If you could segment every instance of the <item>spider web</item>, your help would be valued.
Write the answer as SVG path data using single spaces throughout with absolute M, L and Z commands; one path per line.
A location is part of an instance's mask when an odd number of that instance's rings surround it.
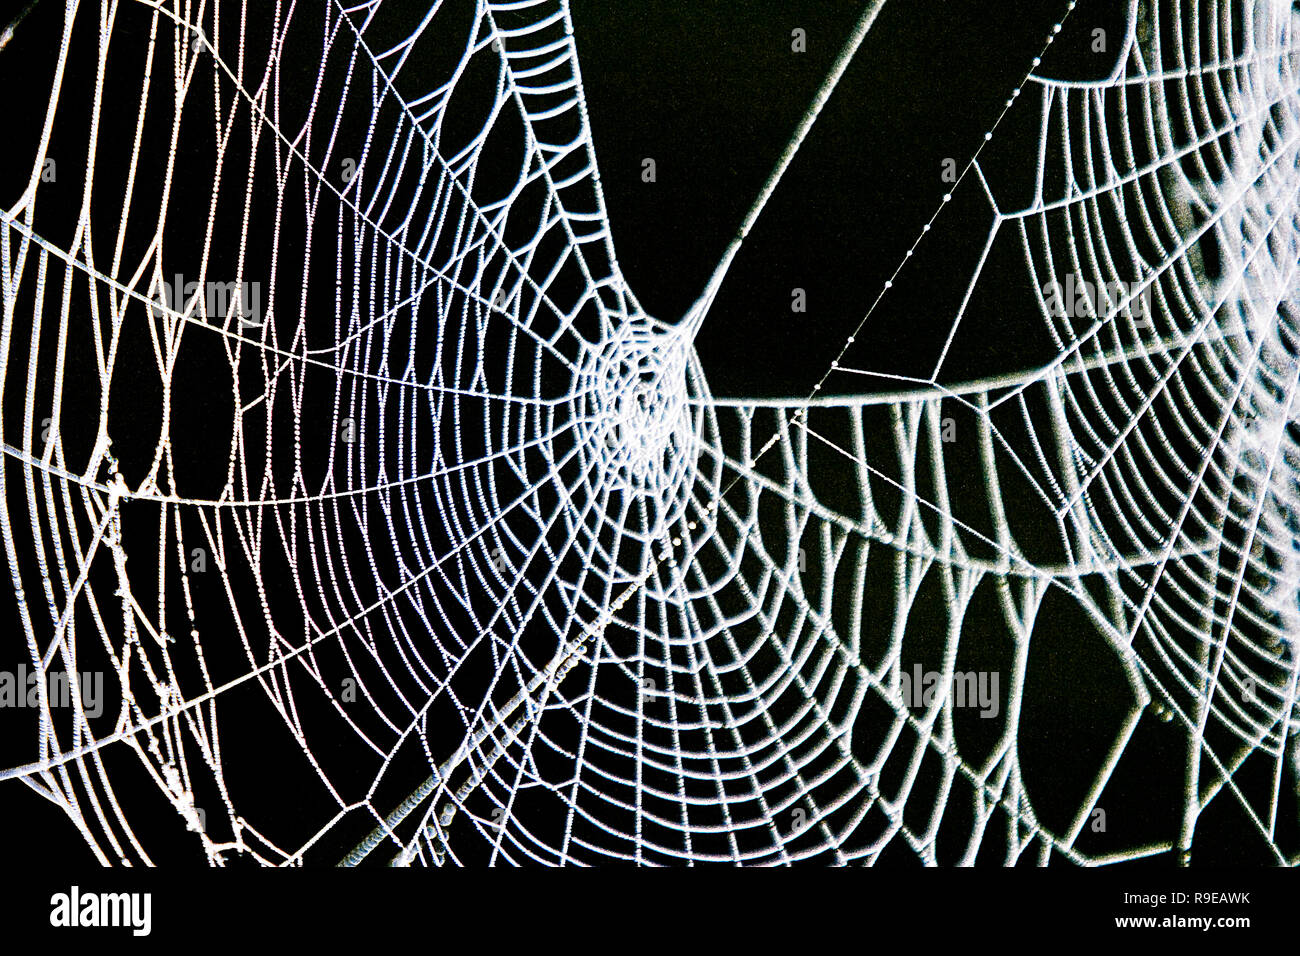
M 875 862 L 899 852 L 927 863 L 1117 861 L 1192 850 L 1203 814 L 1228 801 L 1270 862 L 1295 863 L 1294 792 L 1300 549 L 1296 296 L 1300 243 L 1295 17 L 1288 3 L 1133 5 L 1113 76 L 1084 83 L 1029 73 L 951 190 L 988 200 L 988 252 L 1011 237 L 1055 354 L 1027 372 L 968 382 L 950 378 L 986 280 L 983 257 L 929 379 L 872 367 L 853 346 L 873 303 L 809 398 L 764 400 L 712 397 L 691 343 L 732 257 L 780 175 L 780 165 L 692 315 L 671 323 L 645 314 L 619 271 L 598 177 L 567 3 L 432 3 L 414 27 L 379 1 L 351 5 L 69 2 L 21 198 L 0 213 L 3 544 L 15 585 L 26 668 L 39 677 L 22 759 L 0 770 L 63 809 L 101 862 L 153 862 L 186 830 L 211 863 L 512 863 Z M 1021 760 L 1034 648 L 1063 626 L 1106 654 L 1112 713 L 1076 787 L 1054 802 L 1031 792 Z M 1095 823 L 1133 798 L 1113 781 L 1156 748 L 1175 751 L 1174 793 L 1155 837 L 1106 839 Z M 994 175 L 999 124 L 1018 115 L 1040 123 L 1026 200 Z M 105 678 L 104 712 L 47 691 L 55 673 Z M 955 689 L 971 673 L 1002 678 L 991 699 L 969 708 Z M 823 92 L 828 95 L 880 8 L 871 3 Z M 974 440 L 964 461 L 948 446 L 950 421 Z M 1063 306 L 1050 285 L 1101 290 Z M 909 693 L 923 660 L 939 692 Z M 824 492 L 828 472 L 851 494 Z

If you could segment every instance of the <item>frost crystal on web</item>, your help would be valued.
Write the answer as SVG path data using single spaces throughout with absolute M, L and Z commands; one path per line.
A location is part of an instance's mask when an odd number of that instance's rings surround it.
M 567 2 L 434 2 L 413 22 L 376 0 L 351 5 L 108 0 L 70 5 L 31 90 L 41 108 L 22 121 L 35 152 L 0 207 L 1 540 L 21 623 L 8 699 L 24 720 L 20 757 L 0 769 L 60 808 L 102 862 L 157 862 L 182 842 L 212 862 L 315 863 L 873 862 L 897 852 L 931 863 L 1121 861 L 1162 853 L 1194 857 L 1201 817 L 1227 803 L 1268 862 L 1295 864 L 1300 596 L 1300 59 L 1290 3 L 1133 2 L 1112 76 L 1067 82 L 1040 71 L 1051 37 L 950 187 L 987 199 L 987 251 L 1012 240 L 1055 355 L 1034 369 L 964 383 L 948 377 L 986 267 L 982 257 L 929 378 L 902 376 L 852 348 L 867 312 L 811 395 L 757 400 L 712 394 L 692 342 L 731 260 L 884 4 L 872 1 L 692 314 L 647 316 L 622 275 L 601 188 Z M 1103 656 L 1117 718 L 1094 753 L 1073 753 L 1068 720 L 1051 745 L 1084 769 L 1046 802 L 1023 761 L 1038 657 L 1061 634 Z M 1132 793 L 1111 783 L 1154 750 L 1176 754 L 1165 824 L 1151 839 L 1106 831 Z M 1000 123 L 1029 115 L 1040 129 L 1021 196 L 990 172 Z M 38 7 L 0 34 L 0 57 L 10 55 Z M 1051 653 L 1051 667 L 1091 669 L 1093 658 Z M 826 468 L 848 495 L 823 493 Z

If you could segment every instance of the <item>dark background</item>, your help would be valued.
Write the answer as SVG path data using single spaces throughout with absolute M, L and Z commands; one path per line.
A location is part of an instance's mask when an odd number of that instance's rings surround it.
M 946 157 L 963 170 L 1064 13 L 1065 3 L 913 0 L 886 4 L 734 263 L 696 343 L 715 396 L 807 395 L 951 189 L 955 196 L 841 364 L 875 370 L 930 375 L 993 222 L 992 213 L 973 175 L 955 189 L 940 178 Z M 768 0 L 740 3 L 698 2 L 579 3 L 572 10 L 602 180 L 622 269 L 647 311 L 673 322 L 695 301 L 852 31 L 862 4 Z M 1126 3 L 1080 3 L 1043 61 L 1043 75 L 1095 78 L 1110 74 L 1122 36 Z M 1036 304 L 1004 293 L 971 340 L 965 378 L 1015 371 L 1043 361 L 1045 343 L 1023 334 Z M 1017 177 L 1032 170 L 1038 123 L 1037 101 L 1027 95 L 981 157 L 994 169 Z M 859 377 L 838 376 L 825 388 L 850 393 L 870 390 Z M 1110 55 L 1091 54 L 1088 40 L 1098 24 L 1108 31 Z M 658 182 L 641 183 L 641 160 L 656 159 Z M 807 53 L 791 53 L 791 30 L 807 30 Z M 791 313 L 793 288 L 807 291 L 807 313 Z M 1008 273 L 991 279 L 996 289 L 1024 278 Z

